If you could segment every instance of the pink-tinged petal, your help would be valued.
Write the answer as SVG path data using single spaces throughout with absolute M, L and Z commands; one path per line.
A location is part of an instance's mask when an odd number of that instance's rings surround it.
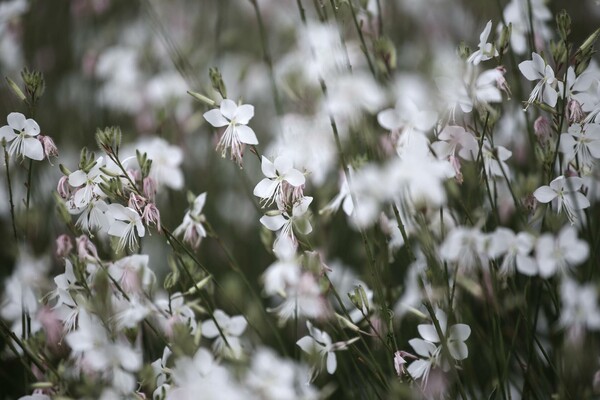
M 424 340 L 431 342 L 437 342 L 441 341 L 434 326 L 429 324 L 420 324 L 419 326 L 418 324 L 418 329 L 419 333 Z
M 392 130 L 400 128 L 402 125 L 402 121 L 398 115 L 395 109 L 389 109 L 382 111 L 378 114 L 377 119 L 379 124 L 384 128 L 391 131 Z
M 437 347 L 433 343 L 420 339 L 417 338 L 409 340 L 409 343 L 418 355 L 428 358 L 434 353 Z
M 280 173 L 278 174 L 283 175 L 293 168 L 293 163 L 291 159 L 291 158 L 284 156 L 279 156 L 274 161 L 274 163 L 275 169 Z
M 7 121 L 10 127 L 14 129 L 14 130 L 21 131 L 25 128 L 25 123 L 26 119 L 24 115 L 20 113 L 15 112 L 8 114 Z
M 304 184 L 305 182 L 305 176 L 299 171 L 295 169 L 291 169 L 285 174 L 285 178 L 284 179 L 293 186 L 297 187 Z
M 304 336 L 295 343 L 305 352 L 310 354 L 314 351 L 315 345 L 315 341 L 312 337 L 308 336 Z
M 4 126 L 0 128 L 0 140 L 4 139 L 8 142 L 9 142 L 15 139 L 15 138 L 19 136 L 13 132 L 15 131 L 10 127 L 8 126 Z
M 235 336 L 239 336 L 243 333 L 247 326 L 247 322 L 245 318 L 241 316 L 235 316 L 230 319 L 227 329 L 230 335 Z
M 282 215 L 270 216 L 266 215 L 260 218 L 261 225 L 262 224 L 268 229 L 272 231 L 276 231 L 280 230 L 287 221 Z
M 32 136 L 37 136 L 40 132 L 40 128 L 36 121 L 32 119 L 27 119 L 24 124 L 24 130 L 27 135 Z
M 265 178 L 259 182 L 254 189 L 253 194 L 258 197 L 265 199 L 271 198 L 274 194 L 276 190 L 279 185 L 279 182 L 271 180 L 267 178 Z
M 203 114 L 203 116 L 207 122 L 208 122 L 214 127 L 221 127 L 225 126 L 229 124 L 229 122 L 222 114 L 220 110 L 216 109 L 213 109 Z
M 459 361 L 462 360 L 466 359 L 468 356 L 468 348 L 464 342 L 449 342 L 448 344 L 448 348 L 451 355 L 454 359 Z
M 249 127 L 245 125 L 237 125 L 236 128 L 236 132 L 240 142 L 251 145 L 256 145 L 258 144 L 258 140 L 256 136 L 254 131 Z
M 468 325 L 464 324 L 456 324 L 451 327 L 450 328 L 449 333 L 449 337 L 455 340 L 464 341 L 468 339 L 471 333 L 471 329 Z
M 328 352 L 327 357 L 327 372 L 330 374 L 334 374 L 337 368 L 337 361 L 334 352 Z
M 77 170 L 69 175 L 68 178 L 68 182 L 71 186 L 76 187 L 78 187 L 84 184 L 87 180 L 87 175 L 81 170 Z
M 557 197 L 557 192 L 548 186 L 543 186 L 539 188 L 533 193 L 533 194 L 536 199 L 540 202 L 543 203 L 547 203 L 551 201 L 555 198 Z
M 276 169 L 273 162 L 272 162 L 267 158 L 263 156 L 262 155 L 261 169 L 264 175 L 268 178 L 275 178 L 276 176 Z
M 245 104 L 238 107 L 235 116 L 235 120 L 237 123 L 245 125 L 253 118 L 254 114 L 254 106 L 247 104 Z
M 237 109 L 238 108 L 235 102 L 229 99 L 225 99 L 221 102 L 220 107 L 220 111 L 223 116 L 230 120 L 234 119 L 236 115 Z
M 219 331 L 214 321 L 212 320 L 208 320 L 204 322 L 203 322 L 201 327 L 202 335 L 203 336 L 210 339 L 215 338 L 220 335 Z
M 35 138 L 25 138 L 23 141 L 23 155 L 33 160 L 39 161 L 44 159 L 44 154 L 43 147 L 40 141 Z

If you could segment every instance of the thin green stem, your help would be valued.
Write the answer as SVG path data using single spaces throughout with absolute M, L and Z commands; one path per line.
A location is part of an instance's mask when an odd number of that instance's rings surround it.
M 17 233 L 13 197 L 12 187 L 10 175 L 9 160 L 9 155 L 4 142 L 3 144 L 4 154 L 5 160 L 6 174 L 7 184 L 9 196 L 10 210 L 12 226 L 13 234 L 15 240 L 17 240 Z

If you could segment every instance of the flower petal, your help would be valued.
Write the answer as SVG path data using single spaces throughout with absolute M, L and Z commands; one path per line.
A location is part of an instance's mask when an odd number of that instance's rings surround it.
M 203 114 L 203 116 L 207 122 L 208 122 L 214 127 L 221 127 L 225 126 L 229 124 L 229 122 L 222 114 L 220 110 L 216 109 L 212 109 Z
M 277 231 L 283 227 L 283 225 L 288 221 L 281 215 L 279 215 L 271 216 L 266 215 L 260 218 L 260 222 L 268 229 L 272 231 Z
M 240 142 L 245 143 L 251 145 L 256 145 L 259 143 L 256 136 L 254 131 L 249 127 L 245 125 L 237 125 L 236 128 L 236 132 L 240 141 Z
M 327 372 L 330 374 L 334 374 L 336 370 L 337 366 L 337 362 L 335 353 L 333 352 L 328 352 L 327 355 Z
M 44 154 L 43 147 L 40 141 L 34 138 L 25 138 L 23 141 L 23 155 L 33 160 L 39 161 L 44 159 Z
M 290 169 L 285 175 L 284 179 L 293 186 L 297 187 L 304 184 L 305 182 L 305 176 L 299 171 L 295 169 Z
M 220 108 L 221 114 L 225 117 L 230 120 L 234 119 L 236 115 L 237 109 L 238 108 L 235 102 L 229 99 L 225 99 L 220 103 Z
M 427 341 L 432 342 L 439 342 L 440 340 L 439 336 L 434 326 L 435 325 L 427 324 L 422 324 L 418 325 L 418 330 L 421 337 Z
M 247 104 L 245 104 L 238 107 L 236 113 L 234 117 L 236 122 L 240 124 L 245 125 L 253 118 L 254 114 L 254 106 Z
M 9 126 L 15 130 L 20 131 L 22 131 L 25 127 L 25 122 L 26 120 L 24 115 L 20 113 L 14 112 L 13 112 L 8 115 L 7 120 Z
M 557 197 L 557 193 L 551 188 L 548 186 L 543 186 L 539 188 L 533 193 L 533 194 L 536 199 L 540 202 L 543 203 L 547 203 L 551 201 L 555 198 Z
M 451 338 L 455 340 L 463 341 L 467 340 L 471 333 L 471 329 L 468 325 L 464 324 L 455 324 L 450 328 L 449 333 L 449 338 Z

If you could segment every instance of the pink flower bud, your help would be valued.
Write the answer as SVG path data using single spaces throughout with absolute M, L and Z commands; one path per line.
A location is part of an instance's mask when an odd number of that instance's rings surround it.
M 509 100 L 511 96 L 511 92 L 507 82 L 504 76 L 506 72 L 506 70 L 503 66 L 499 66 L 495 68 L 501 74 L 497 74 L 496 80 L 496 84 L 498 88 L 506 93 Z
M 73 248 L 72 240 L 71 239 L 68 235 L 64 234 L 61 234 L 56 240 L 56 256 L 59 258 L 63 258 L 69 255 Z
M 567 111 L 568 115 L 568 119 L 570 124 L 579 123 L 585 118 L 585 113 L 583 112 L 581 104 L 575 99 L 571 99 L 568 103 Z
M 50 157 L 57 157 L 58 155 L 58 150 L 52 138 L 48 136 L 42 135 L 41 134 L 37 136 L 38 140 L 41 142 L 44 152 L 45 157 L 49 160 Z
M 57 191 L 60 197 L 64 200 L 66 200 L 70 198 L 72 193 L 72 187 L 69 185 L 67 176 L 62 176 L 59 180 L 59 181 L 57 185 Z
M 98 256 L 96 247 L 86 235 L 82 235 L 76 239 L 76 243 L 78 255 L 78 258 L 83 261 L 86 260 L 95 260 L 99 258 Z
M 534 132 L 537 138 L 539 143 L 544 147 L 548 144 L 552 133 L 550 122 L 544 116 L 540 116 L 535 120 L 534 125 Z

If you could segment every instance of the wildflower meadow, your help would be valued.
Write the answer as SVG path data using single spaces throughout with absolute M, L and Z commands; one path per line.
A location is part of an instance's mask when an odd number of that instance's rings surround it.
M 434 399 L 491 400 L 600 399 L 600 68 L 595 48 L 600 47 L 600 1 L 588 0 L 138 0 L 0 1 L 0 382 L 0 399 L 304 400 L 331 399 Z

